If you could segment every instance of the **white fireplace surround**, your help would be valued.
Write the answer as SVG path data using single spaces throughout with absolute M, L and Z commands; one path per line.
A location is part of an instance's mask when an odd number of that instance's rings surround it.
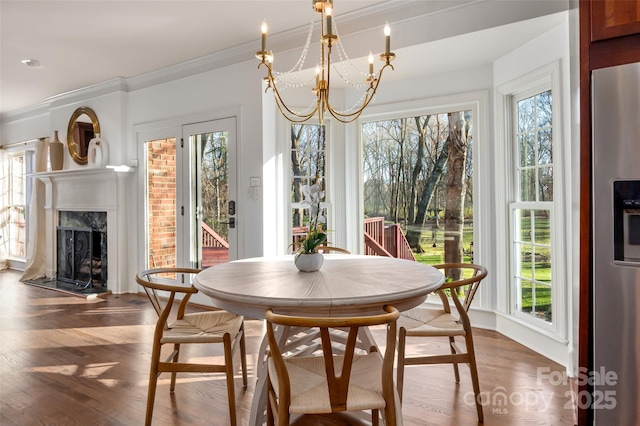
M 79 169 L 38 173 L 33 175 L 45 183 L 45 260 L 47 277 L 55 276 L 57 265 L 56 257 L 57 253 L 56 228 L 59 223 L 59 211 L 91 211 L 107 213 L 107 257 L 108 261 L 107 282 L 107 289 L 116 295 L 127 292 L 126 284 L 127 256 L 125 197 L 125 181 L 129 173 L 117 172 L 109 168 L 85 168 Z

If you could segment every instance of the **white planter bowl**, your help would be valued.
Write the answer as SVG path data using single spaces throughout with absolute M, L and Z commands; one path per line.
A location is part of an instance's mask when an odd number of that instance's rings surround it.
M 323 263 L 323 253 L 312 253 L 306 254 L 302 253 L 298 253 L 295 257 L 295 264 L 297 268 L 301 271 L 306 272 L 311 272 L 318 271 L 321 267 Z

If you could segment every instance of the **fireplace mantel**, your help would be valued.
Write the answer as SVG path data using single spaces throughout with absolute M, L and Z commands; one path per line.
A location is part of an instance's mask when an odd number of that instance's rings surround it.
M 59 222 L 58 217 L 58 211 L 95 211 L 107 213 L 107 238 L 108 274 L 107 289 L 116 294 L 127 292 L 127 264 L 126 193 L 126 181 L 132 173 L 115 171 L 111 168 L 83 168 L 67 170 L 36 173 L 31 176 L 40 180 L 45 184 L 45 237 L 46 275 L 50 277 L 56 276 L 56 228 Z
M 127 177 L 128 173 L 115 172 L 112 168 L 86 168 L 37 173 L 32 175 L 44 182 L 47 187 L 45 203 L 45 208 L 55 208 L 59 210 L 78 210 L 88 207 L 106 209 L 117 209 L 117 180 Z

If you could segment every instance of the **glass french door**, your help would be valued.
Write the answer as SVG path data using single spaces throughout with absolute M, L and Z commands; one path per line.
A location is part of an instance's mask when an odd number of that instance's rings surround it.
M 212 121 L 202 122 L 164 130 L 166 137 L 156 137 L 164 133 L 153 132 L 155 137 L 145 138 L 145 152 L 146 178 L 145 182 L 146 244 L 147 267 L 188 267 L 205 268 L 237 258 L 236 197 L 235 178 L 236 142 L 235 117 Z
M 205 268 L 237 258 L 236 198 L 235 189 L 235 117 L 185 126 L 183 132 L 184 143 L 188 141 L 191 151 L 190 161 L 191 165 L 190 206 L 191 210 L 190 237 L 188 243 L 194 254 L 196 268 Z

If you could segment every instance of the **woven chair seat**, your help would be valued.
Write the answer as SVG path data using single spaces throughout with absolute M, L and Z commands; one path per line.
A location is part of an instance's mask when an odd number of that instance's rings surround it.
M 460 383 L 459 364 L 468 364 L 470 371 L 478 418 L 479 422 L 483 422 L 484 416 L 482 406 L 471 324 L 468 315 L 468 310 L 481 282 L 487 275 L 487 271 L 484 266 L 471 263 L 447 263 L 433 266 L 443 271 L 447 279 L 440 289 L 436 291 L 442 302 L 442 308 L 433 308 L 422 306 L 403 312 L 398 319 L 398 361 L 396 370 L 398 393 L 402 402 L 402 397 L 404 378 L 405 365 L 452 364 L 456 383 Z M 450 354 L 438 353 L 419 353 L 406 356 L 405 350 L 407 337 L 435 337 L 448 338 Z M 459 346 L 455 340 L 460 335 L 464 340 L 464 346 Z M 453 302 L 455 314 L 453 316 L 450 301 Z M 425 345 L 425 350 L 431 349 Z
M 161 339 L 161 343 L 219 343 L 223 341 L 223 337 L 225 333 L 229 333 L 232 337 L 237 335 L 243 322 L 243 317 L 226 311 L 214 311 L 209 312 L 185 314 L 183 319 L 175 321 L 167 326 L 170 328 L 166 331 Z
M 464 336 L 466 333 L 463 326 L 455 316 L 446 312 L 442 309 L 421 307 L 417 307 L 408 311 L 402 312 L 398 320 L 398 327 L 405 327 L 407 336 Z
M 313 356 L 309 357 L 293 357 L 285 360 L 289 374 L 291 393 L 291 403 L 289 411 L 293 413 L 301 413 L 320 414 L 332 412 L 325 369 L 324 357 L 320 356 Z M 372 409 L 382 409 L 386 405 L 383 397 L 380 371 L 383 361 L 382 357 L 377 351 L 366 355 L 354 356 L 350 381 L 348 386 L 347 411 L 358 411 Z M 278 393 L 279 389 L 273 360 L 269 359 L 270 374 L 273 379 L 274 388 Z M 341 368 L 344 356 L 335 356 L 334 360 L 337 374 L 341 374 Z

